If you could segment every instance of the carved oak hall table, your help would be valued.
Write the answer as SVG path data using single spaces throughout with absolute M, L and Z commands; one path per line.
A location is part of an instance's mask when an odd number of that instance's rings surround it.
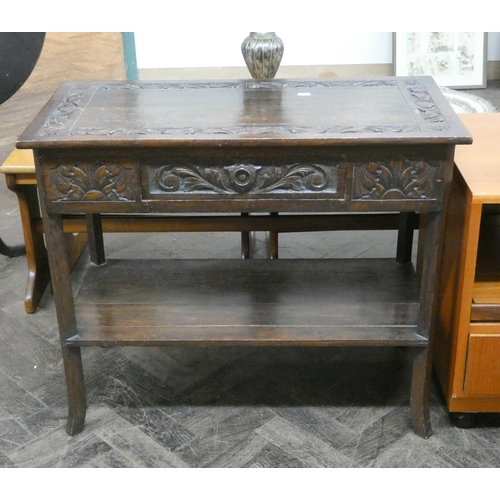
M 69 396 L 68 434 L 76 434 L 83 429 L 87 404 L 80 348 L 88 346 L 230 345 L 375 346 L 415 347 L 411 390 L 411 414 L 415 432 L 424 438 L 431 434 L 428 409 L 431 341 L 437 301 L 436 288 L 444 210 L 452 174 L 455 145 L 472 143 L 471 137 L 430 77 L 341 80 L 311 80 L 151 82 L 65 82 L 19 139 L 16 147 L 33 149 Z M 294 217 L 332 216 L 416 212 L 421 216 L 419 255 L 422 266 L 418 279 L 411 263 L 401 264 L 392 259 L 307 259 L 104 260 L 99 215 L 167 216 L 176 228 L 193 220 L 228 229 L 236 218 L 238 229 L 274 230 L 281 219 L 293 227 Z M 86 216 L 93 247 L 91 264 L 77 297 L 73 297 L 62 227 L 65 217 Z

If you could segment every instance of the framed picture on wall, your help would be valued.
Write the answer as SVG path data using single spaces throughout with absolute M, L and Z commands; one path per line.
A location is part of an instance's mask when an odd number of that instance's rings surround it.
M 395 76 L 421 76 L 428 75 L 433 76 L 438 85 L 453 88 L 486 88 L 486 63 L 487 33 L 483 32 L 394 32 L 393 37 L 393 52 L 394 72 Z

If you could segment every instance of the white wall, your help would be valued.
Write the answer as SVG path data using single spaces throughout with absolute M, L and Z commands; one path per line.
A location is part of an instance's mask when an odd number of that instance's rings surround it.
M 188 37 L 172 31 L 162 34 L 140 31 L 135 33 L 137 63 L 140 68 L 228 67 L 245 65 L 241 52 L 241 44 L 249 32 L 236 27 L 229 28 L 221 32 L 210 31 L 209 27 L 200 27 L 196 36 Z M 312 29 L 308 32 L 304 29 L 300 34 L 292 29 L 283 28 L 275 33 L 284 41 L 285 49 L 281 65 L 313 65 L 390 63 L 392 59 L 392 34 L 383 32 L 367 33 L 341 33 L 319 32 Z
M 189 19 L 189 26 L 181 22 L 162 32 L 154 31 L 135 31 L 137 66 L 141 69 L 168 68 L 227 67 L 244 66 L 240 46 L 250 30 L 255 31 L 275 30 L 285 44 L 285 50 L 281 66 L 312 65 L 386 64 L 392 62 L 392 32 L 340 32 L 329 29 L 321 29 L 322 23 L 305 25 L 299 30 L 292 28 L 298 23 L 288 22 L 273 22 L 256 19 L 250 22 L 229 23 L 222 29 L 216 29 L 212 23 L 205 23 L 203 17 L 194 17 Z M 500 61 L 500 32 L 490 32 L 488 36 L 488 61 Z
M 487 61 L 500 61 L 500 32 L 489 32 L 488 35 L 488 46 Z

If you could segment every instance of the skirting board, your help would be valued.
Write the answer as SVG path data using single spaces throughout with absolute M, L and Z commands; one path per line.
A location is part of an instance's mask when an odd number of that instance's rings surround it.
M 391 76 L 392 72 L 392 64 L 376 64 L 372 65 L 331 65 L 297 66 L 281 66 L 276 74 L 276 78 L 324 78 L 347 77 L 378 76 Z M 139 69 L 139 80 L 145 80 L 210 79 L 230 79 L 251 78 L 249 71 L 245 66 L 240 67 L 219 67 L 197 68 L 175 68 Z
M 356 77 L 380 77 L 393 75 L 393 64 L 361 64 L 357 65 L 322 65 L 300 66 L 281 66 L 275 78 L 330 78 L 343 77 L 347 78 Z M 240 67 L 218 67 L 196 68 L 174 68 L 138 69 L 139 79 L 144 80 L 213 79 L 230 79 L 251 78 L 246 66 Z M 500 61 L 487 61 L 487 80 L 500 80 Z
M 500 78 L 500 61 L 488 61 L 487 64 L 487 79 L 490 80 L 499 80 Z

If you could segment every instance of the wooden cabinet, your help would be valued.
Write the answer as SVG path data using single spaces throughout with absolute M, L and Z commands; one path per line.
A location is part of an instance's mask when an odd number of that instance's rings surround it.
M 455 157 L 456 164 L 452 185 L 446 228 L 441 286 L 441 302 L 438 331 L 435 339 L 434 354 L 435 365 L 451 417 L 465 425 L 473 423 L 472 414 L 480 412 L 500 412 L 500 114 L 469 114 L 460 117 L 473 136 L 473 145 L 466 148 L 458 145 Z

